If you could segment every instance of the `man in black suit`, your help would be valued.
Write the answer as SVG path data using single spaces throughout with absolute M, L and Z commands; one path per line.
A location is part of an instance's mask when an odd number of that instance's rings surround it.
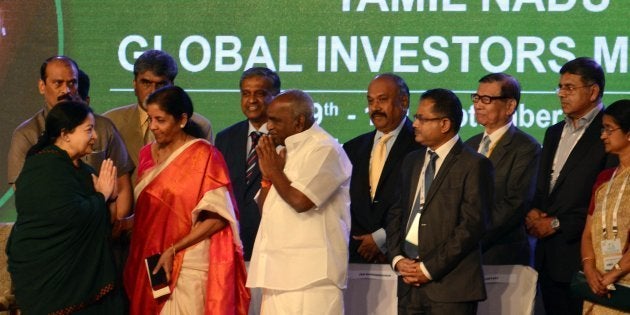
M 352 226 L 351 231 L 352 236 L 349 247 L 351 263 L 384 263 L 386 248 L 385 244 L 386 234 L 385 229 L 388 210 L 397 199 L 399 191 L 397 183 L 403 158 L 408 153 L 422 147 L 414 141 L 412 122 L 406 117 L 409 105 L 409 88 L 402 78 L 394 74 L 387 73 L 378 75 L 369 83 L 367 96 L 369 115 L 376 130 L 361 135 L 345 143 L 343 147 L 353 165 L 350 189 Z M 380 160 L 376 155 L 384 144 L 384 159 Z M 375 183 L 371 185 L 371 175 L 374 171 L 372 179 Z M 379 146 L 380 141 L 386 142 Z M 379 160 L 384 163 L 377 165 Z
M 240 235 L 244 248 L 244 259 L 250 261 L 254 242 L 260 221 L 260 212 L 254 198 L 260 187 L 261 175 L 257 163 L 257 158 L 255 154 L 255 147 L 260 136 L 267 133 L 267 121 L 266 108 L 280 91 L 281 82 L 277 74 L 272 70 L 262 67 L 254 67 L 245 71 L 240 78 L 241 108 L 247 119 L 228 127 L 216 135 L 215 146 L 221 151 L 227 164 L 234 193 L 240 214 Z
M 395 271 L 399 272 L 398 301 L 398 314 L 476 314 L 477 302 L 486 298 L 486 294 L 481 266 L 481 253 L 479 243 L 485 231 L 493 195 L 493 169 L 490 161 L 463 144 L 458 135 L 463 113 L 460 101 L 453 92 L 443 89 L 432 89 L 422 94 L 414 122 L 415 140 L 428 147 L 409 153 L 405 158 L 401 169 L 400 198 L 391 210 L 387 230 L 388 257 Z
M 548 128 L 544 139 L 535 194 L 531 209 L 527 215 L 526 222 L 528 232 L 538 239 L 536 247 L 535 258 L 536 268 L 539 273 L 539 282 L 547 314 L 582 314 L 582 301 L 571 296 L 569 285 L 572 275 L 580 269 L 580 242 L 589 205 L 592 188 L 598 173 L 608 165 L 613 166 L 616 162 L 606 155 L 600 136 L 602 125 L 602 100 L 605 84 L 604 71 L 592 58 L 581 57 L 566 63 L 561 69 L 557 91 L 563 111 L 566 116 L 565 120 Z
M 525 216 L 530 209 L 535 187 L 535 180 L 541 147 L 536 140 L 513 125 L 512 118 L 520 100 L 521 91 L 519 82 L 512 76 L 502 73 L 493 73 L 480 78 L 477 92 L 471 95 L 475 111 L 475 117 L 478 123 L 484 127 L 484 132 L 470 138 L 466 144 L 489 158 L 493 164 L 495 171 L 495 199 L 491 213 L 491 227 L 482 240 L 483 263 L 487 265 L 530 265 L 529 243 L 525 227 Z

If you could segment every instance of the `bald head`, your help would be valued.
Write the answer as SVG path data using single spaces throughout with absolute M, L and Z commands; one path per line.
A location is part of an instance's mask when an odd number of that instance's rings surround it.
M 267 127 L 276 145 L 283 145 L 286 138 L 306 130 L 310 128 L 315 123 L 314 112 L 314 107 L 312 98 L 306 93 L 300 90 L 288 90 L 276 96 L 267 109 L 268 122 Z

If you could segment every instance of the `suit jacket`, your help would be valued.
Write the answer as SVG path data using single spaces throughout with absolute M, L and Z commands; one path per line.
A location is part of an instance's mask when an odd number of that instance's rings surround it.
M 125 143 L 128 152 L 135 165 L 138 165 L 138 158 L 140 150 L 145 144 L 144 141 L 144 132 L 140 123 L 140 107 L 136 104 L 133 104 L 116 108 L 115 108 L 104 113 L 103 115 L 111 120 L 118 130 Z M 198 124 L 201 128 L 206 139 L 212 143 L 212 128 L 210 122 L 204 117 L 196 113 L 194 113 L 191 120 Z M 133 174 L 133 182 L 135 186 L 135 174 Z
M 376 131 L 372 131 L 359 136 L 345 143 L 343 147 L 347 154 L 353 166 L 350 187 L 351 209 L 352 224 L 351 229 L 351 235 L 371 234 L 377 230 L 386 227 L 387 212 L 396 201 L 399 195 L 398 182 L 402 161 L 407 153 L 421 148 L 422 146 L 414 141 L 414 133 L 411 121 L 407 118 L 391 148 L 381 174 L 374 199 L 370 196 L 369 170 L 370 166 L 370 157 Z M 368 263 L 357 251 L 360 241 L 350 238 L 350 263 Z
M 554 280 L 560 282 L 570 282 L 572 275 L 581 268 L 580 249 L 581 236 L 584 227 L 593 185 L 600 171 L 617 164 L 617 159 L 605 153 L 604 146 L 600 139 L 603 113 L 600 112 L 586 130 L 569 155 L 560 173 L 553 190 L 549 192 L 553 162 L 565 123 L 564 121 L 552 126 L 547 129 L 543 144 L 535 196 L 532 206 L 541 210 L 551 216 L 556 216 L 560 222 L 560 228 L 557 232 L 546 238 L 538 240 L 536 250 L 536 268 L 541 272 L 545 272 Z
M 491 215 L 491 228 L 482 240 L 483 258 L 483 263 L 490 265 L 501 265 L 514 264 L 529 265 L 529 243 L 524 223 L 527 212 L 531 209 L 531 202 L 535 191 L 536 177 L 541 148 L 539 143 L 532 137 L 512 125 L 501 138 L 494 147 L 489 158 L 494 167 L 495 173 L 494 183 L 495 195 Z M 471 137 L 466 143 L 474 150 L 478 149 L 484 133 Z
M 433 280 L 421 287 L 433 302 L 462 302 L 482 300 L 486 298 L 486 294 L 481 266 L 481 255 L 479 243 L 485 231 L 493 195 L 493 170 L 491 162 L 481 155 L 473 151 L 458 140 L 447 156 L 435 177 L 426 198 L 418 229 L 419 241 L 419 257 L 431 275 Z M 399 200 L 389 213 L 390 217 L 387 228 L 388 257 L 390 261 L 398 255 L 404 256 L 404 240 L 406 236 L 406 227 L 412 207 L 425 156 L 426 148 L 409 153 L 404 160 L 401 173 L 401 192 Z M 410 292 L 410 286 L 403 283 L 399 277 L 398 296 L 402 297 Z
M 247 155 L 247 145 L 249 124 L 246 120 L 237 123 L 225 129 L 217 134 L 216 141 L 216 146 L 222 153 L 227 164 L 233 188 L 234 194 L 240 214 L 240 234 L 244 249 L 244 258 L 248 261 L 250 260 L 261 217 L 258 206 L 254 199 L 256 194 L 260 188 L 261 174 L 257 164 L 254 170 L 253 181 L 249 184 L 246 183 Z

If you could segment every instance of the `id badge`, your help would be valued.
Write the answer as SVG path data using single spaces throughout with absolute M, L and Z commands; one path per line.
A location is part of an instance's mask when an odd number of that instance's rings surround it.
M 410 228 L 409 231 L 406 236 L 406 241 L 414 245 L 418 246 L 419 241 L 418 238 L 419 222 L 420 218 L 420 214 L 418 213 L 417 212 L 413 220 Z
M 621 259 L 622 255 L 620 238 L 616 238 L 612 240 L 601 240 L 601 247 L 603 258 L 604 271 L 607 272 L 611 270 L 616 263 Z

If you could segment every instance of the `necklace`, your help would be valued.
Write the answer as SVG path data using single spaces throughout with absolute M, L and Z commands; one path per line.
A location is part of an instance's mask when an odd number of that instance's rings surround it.
M 158 165 L 162 163 L 168 159 L 170 155 L 180 147 L 193 138 L 185 136 L 182 140 L 167 146 L 160 147 L 157 143 L 154 143 L 155 147 L 153 149 L 155 159 L 155 164 Z

